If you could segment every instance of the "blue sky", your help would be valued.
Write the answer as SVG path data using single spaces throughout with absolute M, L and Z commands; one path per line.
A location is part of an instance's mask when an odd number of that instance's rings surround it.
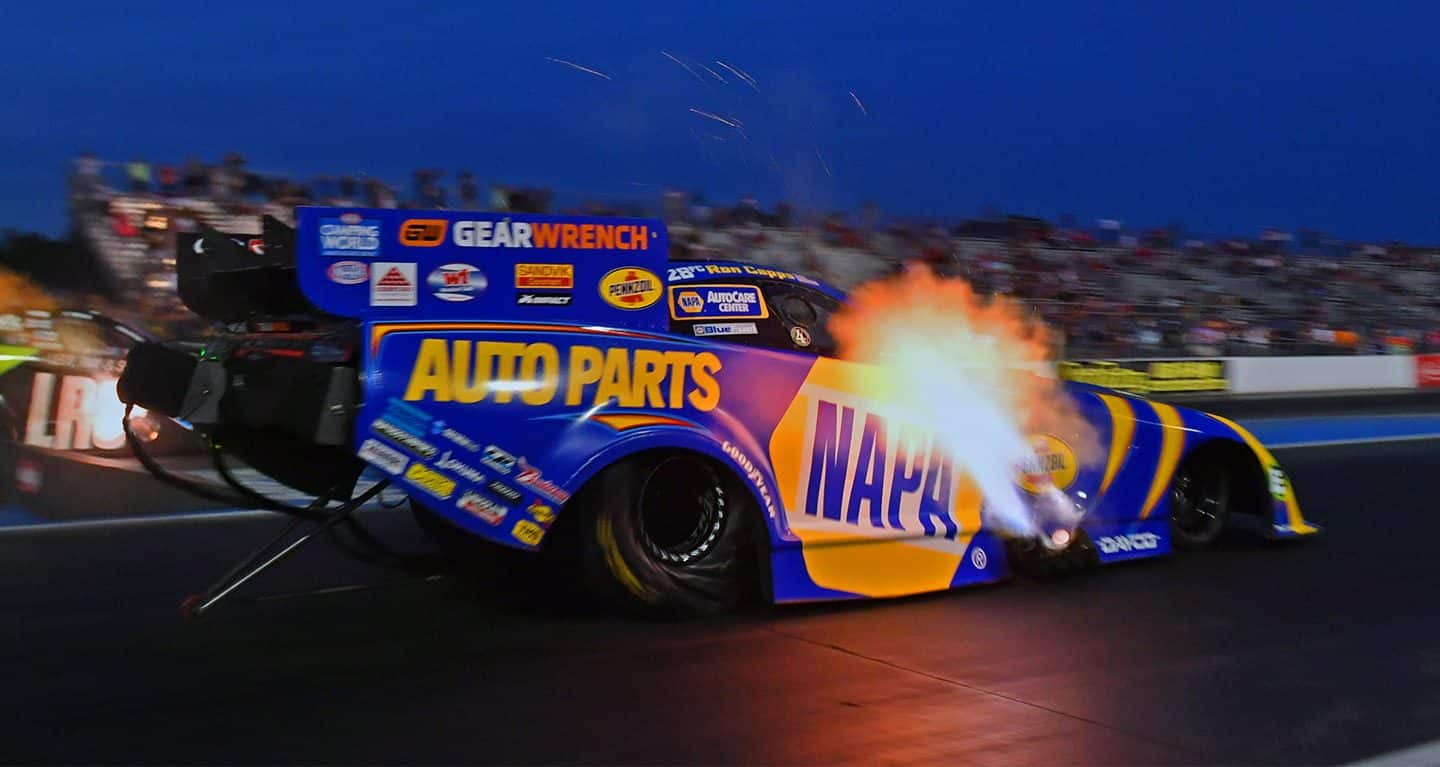
M 1440 242 L 1440 218 L 1434 211 L 1440 156 L 1431 146 L 1440 131 L 1440 47 L 1433 42 L 1440 6 L 1428 3 L 1168 2 L 1100 3 L 809 3 L 734 1 L 726 3 L 458 3 L 432 7 L 364 3 L 14 4 L 0 33 L 0 171 L 0 225 L 59 232 L 65 223 L 63 176 L 68 159 L 86 148 L 109 158 L 185 159 L 242 151 L 254 167 L 300 173 L 364 172 L 405 182 L 412 167 L 470 168 L 483 181 L 535 182 L 570 192 L 648 198 L 667 183 L 703 191 L 716 200 L 752 192 L 768 203 L 785 196 L 803 205 L 852 207 L 868 199 L 895 213 L 960 217 L 986 207 L 1046 216 L 1113 217 L 1138 225 L 1182 221 L 1191 231 L 1252 233 L 1264 226 L 1315 227 L 1347 237 Z M 660 55 L 662 50 L 716 70 L 727 82 L 692 74 Z M 744 133 L 688 111 L 693 107 L 742 122 Z M 610 74 L 609 81 L 546 60 L 565 59 Z M 718 59 L 751 74 L 758 92 L 715 64 Z

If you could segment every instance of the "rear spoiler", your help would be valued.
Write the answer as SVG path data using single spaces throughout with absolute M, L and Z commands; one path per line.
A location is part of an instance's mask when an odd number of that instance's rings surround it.
M 262 232 L 258 234 L 223 233 L 203 224 L 199 233 L 180 234 L 177 238 L 177 287 L 181 299 L 189 309 L 205 319 L 225 323 L 296 318 L 319 319 L 325 314 L 303 296 L 296 273 L 295 230 L 272 216 L 262 217 Z

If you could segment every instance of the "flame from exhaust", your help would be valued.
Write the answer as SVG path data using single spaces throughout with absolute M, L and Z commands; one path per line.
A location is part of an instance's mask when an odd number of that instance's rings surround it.
M 1003 296 L 987 301 L 962 280 L 937 276 L 926 266 L 915 264 L 896 276 L 867 283 L 853 291 L 846 306 L 832 317 L 829 328 L 844 359 L 876 367 L 878 375 L 866 378 L 866 395 L 905 411 L 934 433 L 958 466 L 975 482 L 985 499 L 986 524 L 1005 534 L 1038 538 L 1051 545 L 1053 528 L 1074 529 L 1084 512 L 1050 482 L 1048 473 L 1026 474 L 1032 483 L 1039 480 L 1036 494 L 1024 493 L 1017 484 L 1018 471 L 1039 461 L 1029 434 L 1061 434 L 1083 467 L 1099 455 L 1095 433 L 1049 371 L 1053 359 L 1051 333 L 1043 323 L 1027 317 L 1019 305 Z
M 56 308 L 56 302 L 44 291 L 24 276 L 0 267 L 0 313 L 20 313 L 27 309 L 44 310 L 52 310 Z

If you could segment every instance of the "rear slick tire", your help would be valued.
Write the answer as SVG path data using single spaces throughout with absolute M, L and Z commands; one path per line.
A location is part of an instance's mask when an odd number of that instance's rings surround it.
M 727 473 L 710 460 L 695 454 L 665 451 L 644 453 L 621 460 L 600 473 L 573 502 L 579 520 L 582 573 L 588 590 L 603 601 L 632 613 L 653 617 L 689 617 L 722 613 L 735 607 L 745 595 L 752 571 L 749 542 L 745 528 L 750 515 L 747 495 Z
M 1170 521 L 1171 538 L 1175 549 L 1191 551 L 1211 547 L 1222 534 L 1229 508 L 1231 475 L 1223 466 L 1204 462 L 1182 466 L 1172 482 L 1172 507 Z

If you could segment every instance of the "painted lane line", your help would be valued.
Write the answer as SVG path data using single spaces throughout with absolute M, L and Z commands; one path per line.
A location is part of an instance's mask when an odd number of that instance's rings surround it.
M 1352 762 L 1341 767 L 1434 767 L 1440 764 L 1440 739 L 1412 747 L 1374 756 L 1363 760 Z
M 1355 438 L 1293 442 L 1289 443 L 1270 443 L 1265 446 L 1272 450 L 1299 449 L 1305 448 L 1401 442 L 1435 440 L 1440 439 L 1440 433 L 1430 433 L 1428 434 L 1404 435 L 1385 437 Z
M 289 517 L 283 513 L 251 509 L 231 509 L 200 512 L 174 514 L 158 513 L 151 516 L 53 522 L 37 522 L 0 527 L 0 536 L 22 535 L 28 532 L 53 532 L 71 530 L 98 530 L 155 525 L 230 520 L 244 521 L 265 518 L 280 519 Z M 387 510 L 377 506 L 367 506 L 357 510 L 356 514 Z

